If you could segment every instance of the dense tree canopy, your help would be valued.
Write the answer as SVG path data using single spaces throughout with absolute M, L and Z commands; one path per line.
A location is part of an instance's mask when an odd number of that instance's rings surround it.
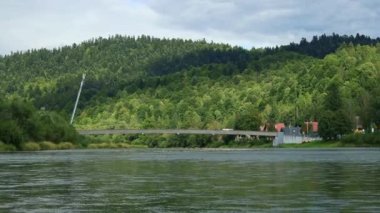
M 76 142 L 78 138 L 78 135 L 72 126 L 68 124 L 68 122 L 55 112 L 41 111 L 37 111 L 30 103 L 17 99 L 11 101 L 7 101 L 3 99 L 0 103 L 0 115 L 1 119 L 0 126 L 0 141 L 4 143 L 14 145 L 18 148 L 20 148 L 21 143 L 28 141 L 51 141 L 55 142 L 66 141 Z
M 290 124 L 301 124 L 305 121 L 318 120 L 329 115 L 326 109 L 334 111 L 334 101 L 339 101 L 339 111 L 348 117 L 348 127 L 352 130 L 356 115 L 360 117 L 365 128 L 380 124 L 379 102 L 380 92 L 380 49 L 379 40 L 361 36 L 339 36 L 335 35 L 315 37 L 310 43 L 303 39 L 300 43 L 269 49 L 257 49 L 247 50 L 229 45 L 178 39 L 159 39 L 146 36 L 134 37 L 116 36 L 94 39 L 82 43 L 50 50 L 44 49 L 14 53 L 0 58 L 0 95 L 7 98 L 20 97 L 32 102 L 36 108 L 56 111 L 68 118 L 74 104 L 82 73 L 88 73 L 78 108 L 78 116 L 73 124 L 78 128 L 194 128 L 211 129 L 234 128 L 257 129 L 259 124 L 250 124 L 245 120 L 254 120 L 263 124 L 272 124 L 276 122 L 284 122 Z M 334 81 L 340 82 L 336 87 L 340 91 L 339 100 L 327 91 Z M 10 122 L 6 127 L 15 129 L 18 124 Z M 246 109 L 254 109 L 256 113 L 248 113 Z
M 322 138 L 326 140 L 337 140 L 341 136 L 350 132 L 352 126 L 347 116 L 343 110 L 343 106 L 342 99 L 339 87 L 337 80 L 333 80 L 327 87 L 327 96 L 325 97 L 324 108 L 319 119 L 320 121 L 319 129 L 319 133 Z
M 342 36 L 333 33 L 333 34 L 329 36 L 324 34 L 320 36 L 313 36 L 312 41 L 307 41 L 304 37 L 299 44 L 291 43 L 290 45 L 282 46 L 281 48 L 289 51 L 293 51 L 315 57 L 322 58 L 331 53 L 335 52 L 342 44 L 367 45 L 373 45 L 380 42 L 380 38 L 372 39 L 367 36 L 358 34 L 349 36 Z

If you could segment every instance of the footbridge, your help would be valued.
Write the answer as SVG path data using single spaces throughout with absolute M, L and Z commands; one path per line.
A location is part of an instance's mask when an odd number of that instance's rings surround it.
M 236 130 L 209 130 L 187 129 L 107 129 L 101 130 L 78 130 L 79 134 L 84 135 L 112 135 L 117 134 L 121 135 L 134 134 L 174 134 L 181 135 L 179 134 L 202 135 L 240 135 L 252 137 L 269 137 L 273 138 L 273 145 L 275 146 L 280 143 L 283 137 L 281 133 L 273 132 L 256 131 Z

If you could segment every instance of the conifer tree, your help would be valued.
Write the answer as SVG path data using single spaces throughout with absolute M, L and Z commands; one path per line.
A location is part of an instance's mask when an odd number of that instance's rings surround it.
M 339 138 L 344 134 L 349 133 L 351 129 L 351 125 L 349 119 L 345 114 L 342 108 L 342 99 L 340 91 L 337 80 L 335 78 L 327 88 L 327 95 L 325 99 L 324 107 L 324 111 L 320 119 L 319 129 L 319 133 L 321 137 L 325 140 L 335 140 Z

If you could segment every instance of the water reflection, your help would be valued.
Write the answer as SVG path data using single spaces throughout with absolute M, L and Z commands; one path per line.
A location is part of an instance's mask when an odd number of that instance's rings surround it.
M 49 212 L 53 210 L 68 211 L 78 211 L 85 210 L 93 212 L 116 211 L 156 211 L 161 212 L 198 211 L 243 211 L 343 211 L 376 212 L 380 210 L 380 191 L 379 174 L 380 150 L 350 149 L 346 150 L 217 150 L 210 151 L 196 150 L 112 150 L 39 152 L 34 153 L 0 154 L 0 211 L 13 212 Z

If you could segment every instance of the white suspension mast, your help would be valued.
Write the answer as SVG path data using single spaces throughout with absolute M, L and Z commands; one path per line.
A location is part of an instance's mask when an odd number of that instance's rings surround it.
M 72 114 L 70 122 L 70 124 L 72 124 L 74 119 L 75 114 L 79 100 L 81 92 L 84 82 L 86 74 L 83 74 L 82 76 L 82 80 L 80 86 L 77 96 L 76 100 Z

